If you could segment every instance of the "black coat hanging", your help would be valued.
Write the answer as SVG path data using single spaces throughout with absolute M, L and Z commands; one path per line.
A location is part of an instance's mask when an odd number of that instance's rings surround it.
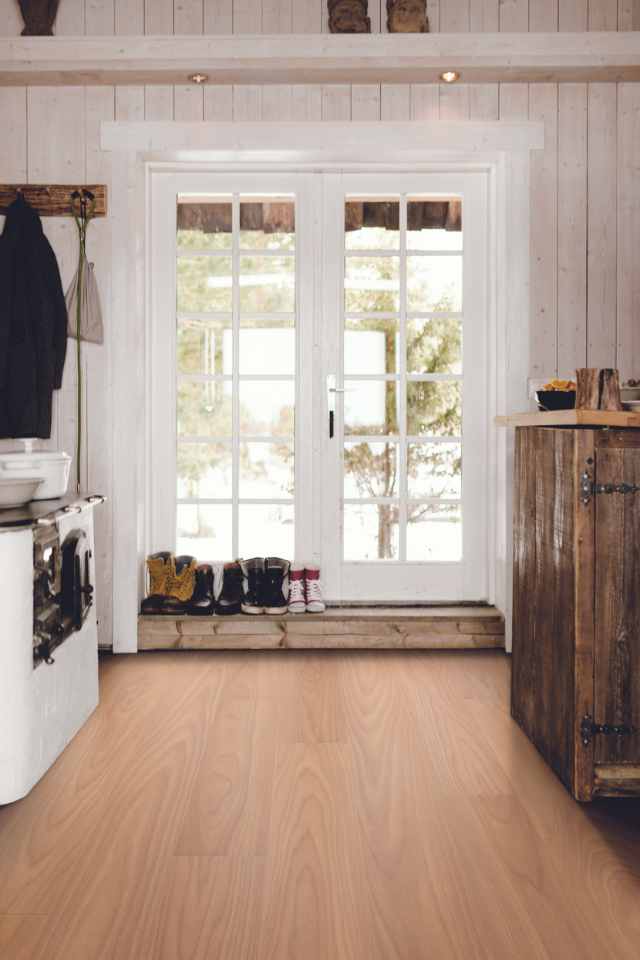
M 51 437 L 52 393 L 61 386 L 67 345 L 67 313 L 58 264 L 52 248 L 43 231 L 40 217 L 20 194 L 9 208 L 0 242 L 0 438 Z

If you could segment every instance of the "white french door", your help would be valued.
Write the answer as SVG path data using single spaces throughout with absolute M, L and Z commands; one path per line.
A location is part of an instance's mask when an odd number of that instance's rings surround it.
M 477 601 L 487 597 L 487 508 L 488 232 L 485 176 L 478 173 L 204 171 L 184 169 L 154 175 L 150 225 L 149 322 L 150 435 L 147 521 L 149 550 L 172 549 L 210 561 L 269 554 L 321 565 L 329 601 Z
M 487 496 L 487 256 L 488 234 L 485 178 L 480 174 L 343 173 L 326 176 L 324 212 L 324 359 L 327 420 L 324 435 L 325 512 L 323 554 L 328 595 L 344 601 L 423 601 L 480 600 L 488 596 L 486 516 Z

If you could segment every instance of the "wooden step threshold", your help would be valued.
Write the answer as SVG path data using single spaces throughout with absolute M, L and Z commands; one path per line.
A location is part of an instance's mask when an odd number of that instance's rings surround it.
M 138 650 L 182 649 L 186 650 L 343 649 L 397 649 L 430 650 L 498 649 L 504 647 L 504 618 L 494 606 L 438 606 L 434 607 L 360 607 L 330 608 L 323 614 L 191 617 L 140 616 L 138 622 Z
M 613 764 L 609 763 L 595 765 L 593 795 L 600 797 L 640 797 L 640 764 L 628 763 Z

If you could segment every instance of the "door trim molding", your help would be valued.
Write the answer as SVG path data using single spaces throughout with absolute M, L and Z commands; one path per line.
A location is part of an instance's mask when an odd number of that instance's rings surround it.
M 483 169 L 489 172 L 491 199 L 490 243 L 495 247 L 495 269 L 490 280 L 496 320 L 492 331 L 490 415 L 507 415 L 526 408 L 529 359 L 529 151 L 543 147 L 544 131 L 540 122 L 460 122 L 420 123 L 150 123 L 108 122 L 102 124 L 102 149 L 113 152 L 112 185 L 112 332 L 111 377 L 113 408 L 113 569 L 114 653 L 137 652 L 137 617 L 139 598 L 144 594 L 144 558 L 148 527 L 149 449 L 150 440 L 146 416 L 149 406 L 149 299 L 148 240 L 152 232 L 150 193 L 154 170 L 182 169 L 267 171 L 348 169 L 375 170 L 408 166 L 413 170 Z M 513 438 L 510 431 L 492 429 L 492 455 L 487 466 L 489 485 L 497 491 L 489 504 L 490 567 L 490 599 L 505 615 L 507 650 L 510 646 L 512 595 L 512 506 Z

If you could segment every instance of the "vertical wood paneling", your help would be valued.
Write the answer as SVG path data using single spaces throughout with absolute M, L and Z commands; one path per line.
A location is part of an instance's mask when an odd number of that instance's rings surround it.
M 347 121 L 351 120 L 351 86 L 342 84 L 340 85 L 330 85 L 322 87 L 322 120 L 327 121 Z
M 267 121 L 288 121 L 292 119 L 292 89 L 290 85 L 281 84 L 265 85 L 262 94 L 262 106 L 261 119 Z
M 262 32 L 266 34 L 288 34 L 293 32 L 293 12 L 294 0 L 262 0 Z
M 440 12 L 441 0 L 428 0 L 427 7 L 427 12 L 429 20 L 430 31 L 436 33 L 441 31 L 440 22 Z M 446 0 L 442 0 L 442 2 L 446 2 Z
M 255 34 L 261 32 L 262 12 L 262 0 L 233 0 L 233 34 Z
M 559 0 L 559 30 L 566 32 L 583 32 L 587 30 L 588 26 L 588 0 Z
M 558 371 L 571 372 L 577 365 L 586 366 L 587 294 L 587 84 L 566 83 L 559 86 L 558 105 Z
M 500 119 L 499 86 L 496 82 L 491 84 L 476 84 L 469 86 L 469 116 L 471 120 L 477 120 L 494 121 Z
M 558 92 L 556 84 L 531 84 L 529 95 L 529 107 L 530 119 L 543 122 L 545 129 L 545 148 L 540 151 L 533 151 L 531 163 L 531 234 L 530 309 L 531 339 L 530 343 L 531 375 L 535 377 L 553 375 L 557 366 L 557 169 L 558 125 Z
M 533 32 L 553 32 L 558 30 L 558 19 L 559 15 L 558 6 L 558 0 L 536 0 L 533 2 L 529 2 L 529 20 L 528 29 Z
M 151 121 L 171 121 L 174 117 L 174 88 L 171 86 L 161 85 L 155 86 L 145 86 L 145 98 L 144 107 L 145 119 Z
M 318 33 L 322 32 L 322 12 L 324 4 L 323 0 L 294 0 L 293 4 L 292 21 L 292 33 Z
M 444 33 L 464 32 L 468 32 L 470 28 L 470 0 L 441 0 L 440 13 L 440 31 Z
M 233 0 L 204 0 L 204 34 L 233 34 Z
M 145 33 L 151 35 L 170 35 L 174 33 L 174 4 L 173 0 L 145 0 L 144 15 Z
M 437 84 L 413 84 L 411 88 L 411 120 L 432 121 L 439 119 L 439 88 Z
M 618 304 L 618 322 L 617 363 L 623 377 L 638 376 L 640 365 L 640 275 L 639 265 L 640 237 L 640 84 L 624 83 L 618 86 Z
M 123 121 L 140 121 L 144 119 L 145 115 L 145 88 L 140 86 L 123 86 L 115 88 L 116 120 Z
M 143 35 L 145 32 L 145 0 L 115 0 L 115 31 L 117 35 Z
M 469 21 L 469 28 L 471 32 L 498 32 L 500 28 L 500 15 L 499 0 L 470 0 Z
M 617 258 L 617 88 L 615 84 L 598 83 L 589 85 L 588 98 L 588 244 L 587 285 L 588 304 L 587 325 L 587 365 L 595 367 L 613 367 L 616 363 Z
M 322 91 L 320 87 L 316 85 L 296 85 L 292 87 L 292 119 L 299 121 L 318 121 L 322 119 Z
M 262 87 L 257 85 L 236 85 L 233 89 L 233 119 L 237 121 L 252 121 L 261 119 L 262 103 Z
M 204 23 L 203 0 L 174 0 L 174 33 L 177 35 L 202 34 Z
M 60 3 L 54 27 L 54 33 L 61 36 L 81 35 L 85 33 L 85 0 L 66 0 Z
M 623 31 L 640 31 L 640 0 L 618 0 L 618 30 Z
M 448 121 L 469 119 L 469 86 L 462 84 L 441 84 L 439 88 L 439 105 L 440 119 Z
M 500 0 L 500 30 L 503 32 L 528 32 L 529 7 L 528 0 Z
M 204 117 L 205 121 L 231 121 L 233 118 L 233 86 L 211 86 L 204 89 Z
M 113 525 L 111 469 L 112 464 L 111 441 L 111 319 L 110 315 L 111 297 L 111 217 L 92 222 L 88 233 L 87 250 L 90 261 L 95 262 L 95 274 L 100 293 L 105 331 L 104 345 L 83 344 L 86 375 L 86 481 L 87 489 L 105 494 L 108 500 L 95 514 L 95 558 L 98 582 L 100 586 L 97 596 L 97 610 L 100 644 L 107 647 L 112 641 L 112 585 L 113 577 L 111 547 Z M 100 149 L 100 126 L 103 121 L 113 120 L 115 116 L 115 90 L 109 86 L 86 89 L 85 114 L 85 128 L 86 132 L 85 155 L 86 177 L 89 182 L 102 182 L 111 185 L 111 156 Z
M 381 113 L 381 90 L 380 85 L 374 84 L 357 84 L 352 86 L 351 103 L 351 117 L 353 121 L 376 121 L 380 119 Z
M 2 16 L 0 16 L 0 36 L 18 36 L 22 31 L 24 24 L 20 12 L 19 5 L 11 0 L 3 0 L 2 7 Z
M 500 119 L 510 121 L 527 120 L 529 115 L 529 85 L 521 83 L 503 83 L 499 85 Z
M 191 122 L 202 121 L 204 118 L 204 88 L 193 84 L 175 86 L 174 91 L 174 120 L 181 122 Z
M 410 120 L 411 116 L 411 90 L 410 85 L 404 84 L 381 84 L 381 108 L 380 115 L 382 120 L 395 121 L 401 121 Z
M 85 33 L 88 35 L 113 35 L 115 31 L 115 4 L 114 0 L 85 0 Z
M 618 27 L 618 0 L 588 0 L 588 29 L 591 31 L 616 31 Z

